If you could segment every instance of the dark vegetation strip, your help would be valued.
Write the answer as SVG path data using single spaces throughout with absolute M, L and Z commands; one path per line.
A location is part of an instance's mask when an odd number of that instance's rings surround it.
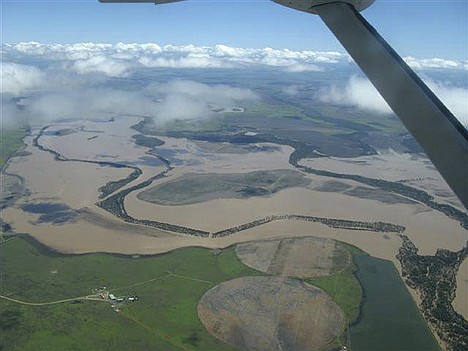
M 106 197 L 113 193 L 124 186 L 137 179 L 142 173 L 142 171 L 138 168 L 136 168 L 132 173 L 125 178 L 115 181 L 111 181 L 107 183 L 103 186 L 98 189 L 100 193 L 99 198 L 101 199 Z
M 352 180 L 376 188 L 403 196 L 419 202 L 431 208 L 440 212 L 453 219 L 458 221 L 463 228 L 468 229 L 468 214 L 461 211 L 450 205 L 436 202 L 433 197 L 424 191 L 401 183 L 366 177 L 358 175 L 338 173 L 315 169 L 298 164 L 302 158 L 318 158 L 324 156 L 317 153 L 315 147 L 304 142 L 284 138 L 274 135 L 264 134 L 260 134 L 252 136 L 243 133 L 237 134 L 225 134 L 205 133 L 183 132 L 178 131 L 176 132 L 167 132 L 163 134 L 173 137 L 182 137 L 194 140 L 200 140 L 214 142 L 228 142 L 232 144 L 244 144 L 266 142 L 291 146 L 295 150 L 290 154 L 289 163 L 299 170 L 311 174 L 335 178 Z M 156 132 L 147 127 L 148 121 L 143 121 L 132 127 L 136 130 L 146 134 L 157 135 L 161 133 Z M 368 155 L 375 154 L 375 150 L 363 144 L 359 146 L 363 155 Z
M 468 229 L 468 214 L 461 211 L 450 205 L 436 202 L 433 197 L 424 191 L 401 183 L 366 177 L 358 175 L 338 173 L 315 169 L 305 166 L 299 164 L 300 160 L 306 158 L 317 158 L 325 156 L 316 151 L 316 147 L 301 141 L 288 139 L 275 135 L 266 134 L 246 135 L 244 133 L 234 134 L 199 133 L 189 132 L 169 132 L 161 133 L 151 130 L 147 125 L 149 122 L 145 120 L 132 127 L 144 134 L 158 135 L 162 134 L 178 138 L 187 138 L 193 140 L 200 140 L 214 142 L 228 142 L 232 144 L 244 144 L 265 142 L 291 146 L 294 150 L 289 156 L 289 163 L 299 170 L 311 174 L 335 178 L 351 180 L 389 192 L 404 196 L 421 203 L 448 216 L 448 217 L 458 221 L 463 228 Z M 360 143 L 359 147 L 361 155 L 371 155 L 376 154 L 375 150 L 365 143 Z M 355 132 L 356 138 L 361 134 Z
M 238 226 L 226 229 L 212 234 L 213 238 L 228 236 L 249 229 L 275 221 L 282 220 L 296 220 L 321 223 L 333 228 L 353 230 L 358 230 L 380 232 L 388 232 L 403 233 L 406 228 L 402 226 L 384 222 L 372 222 L 356 221 L 339 219 L 320 217 L 286 214 L 288 215 L 276 215 L 270 216 Z
M 132 137 L 137 145 L 145 147 L 152 148 L 159 146 L 161 146 L 165 144 L 165 142 L 155 137 L 148 136 L 141 134 L 137 134 L 132 136 Z
M 468 229 L 468 214 L 463 212 L 452 206 L 447 204 L 442 204 L 435 201 L 433 197 L 424 191 L 401 183 L 351 174 L 345 174 L 315 169 L 305 166 L 299 164 L 300 160 L 304 158 L 315 158 L 320 157 L 311 146 L 301 142 L 295 141 L 285 143 L 294 148 L 294 152 L 290 154 L 289 163 L 297 169 L 310 174 L 335 178 L 352 180 L 357 182 L 410 198 L 444 214 L 450 218 L 458 221 L 463 228 Z
M 143 225 L 163 230 L 185 234 L 204 237 L 208 237 L 209 233 L 205 231 L 167 223 L 150 220 L 137 219 L 129 215 L 126 210 L 124 204 L 125 197 L 132 192 L 147 187 L 154 181 L 165 177 L 166 173 L 173 169 L 169 165 L 166 170 L 151 178 L 145 181 L 121 191 L 113 195 L 98 203 L 97 205 L 102 208 L 128 223 Z
M 406 235 L 401 235 L 403 244 L 399 251 L 397 257 L 402 266 L 402 274 L 408 286 L 418 291 L 421 297 L 421 309 L 423 314 L 433 327 L 441 339 L 447 344 L 447 348 L 454 351 L 461 351 L 468 350 L 468 322 L 458 313 L 454 309 L 451 302 L 455 299 L 456 285 L 456 276 L 460 265 L 468 256 L 468 245 L 456 253 L 443 249 L 438 249 L 435 256 L 422 256 L 418 254 L 418 250 Z
M 157 175 L 147 180 L 109 196 L 109 195 L 125 185 L 138 178 L 142 172 L 137 166 L 130 166 L 113 162 L 103 161 L 94 161 L 68 158 L 55 151 L 40 144 L 39 139 L 49 126 L 44 126 L 33 140 L 33 145 L 41 150 L 53 154 L 56 161 L 68 161 L 88 163 L 117 168 L 129 168 L 134 170 L 130 175 L 123 179 L 118 181 L 108 183 L 99 189 L 101 193 L 100 198 L 108 197 L 102 201 L 98 202 L 97 205 L 112 214 L 128 223 L 137 224 L 169 231 L 185 234 L 204 237 L 208 237 L 210 233 L 200 230 L 157 221 L 137 219 L 129 215 L 125 209 L 124 202 L 125 197 L 132 192 L 148 186 L 154 181 L 162 178 L 173 169 L 169 161 L 158 155 L 153 155 L 165 164 L 166 169 Z
M 346 179 L 351 180 L 390 192 L 401 195 L 424 204 L 429 207 L 443 213 L 450 218 L 457 220 L 463 228 L 468 229 L 468 215 L 452 206 L 445 204 L 437 203 L 432 196 L 423 190 L 417 189 L 401 183 L 388 181 L 380 179 L 370 178 L 358 175 L 337 173 L 321 170 L 314 169 L 298 164 L 298 160 L 293 157 L 294 152 L 290 158 L 290 163 L 298 169 L 311 174 L 336 178 L 341 179 Z

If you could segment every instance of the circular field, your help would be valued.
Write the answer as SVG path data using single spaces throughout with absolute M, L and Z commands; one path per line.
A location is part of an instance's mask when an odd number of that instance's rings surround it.
M 321 238 L 309 237 L 302 238 L 282 239 L 253 242 L 238 244 L 236 248 L 236 254 L 243 263 L 250 267 L 263 272 L 275 275 L 304 278 L 326 276 L 337 272 L 347 267 L 351 261 L 351 256 L 347 250 L 334 240 Z
M 242 277 L 223 283 L 206 292 L 199 301 L 198 314 L 200 319 L 210 333 L 220 340 L 243 350 L 319 350 L 334 340 L 342 332 L 345 320 L 342 311 L 324 291 L 295 279 L 279 277 Z

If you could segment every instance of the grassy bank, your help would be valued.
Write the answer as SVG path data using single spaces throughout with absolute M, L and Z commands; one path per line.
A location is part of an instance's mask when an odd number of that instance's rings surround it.
M 361 304 L 363 293 L 361 286 L 355 275 L 357 268 L 353 260 L 350 265 L 343 270 L 332 275 L 308 280 L 308 282 L 326 291 L 342 309 L 346 317 L 347 322 L 351 323 L 359 317 Z M 365 254 L 363 251 L 354 246 L 343 243 L 340 244 L 345 247 L 352 256 Z
M 23 144 L 22 139 L 29 134 L 29 127 L 25 125 L 17 125 L 13 126 L 10 126 L 3 128 L 0 134 L 0 144 L 1 148 L 0 157 L 0 169 L 2 168 L 8 159 L 22 147 Z

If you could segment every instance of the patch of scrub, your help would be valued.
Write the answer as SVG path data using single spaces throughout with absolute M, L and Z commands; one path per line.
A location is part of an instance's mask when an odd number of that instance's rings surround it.
M 140 166 L 159 167 L 164 166 L 164 162 L 162 161 L 158 158 L 154 156 L 150 156 L 146 155 L 140 157 L 134 161 L 132 162 L 125 162 L 125 165 L 134 166 Z
M 162 205 L 185 205 L 202 202 L 219 198 L 247 198 L 257 196 L 266 196 L 274 194 L 281 190 L 292 187 L 306 187 L 311 183 L 301 172 L 290 170 L 273 170 L 271 171 L 258 171 L 246 173 L 235 173 L 231 174 L 209 173 L 204 174 L 196 173 L 188 173 L 179 178 L 163 183 L 142 192 L 138 196 L 139 199 L 145 201 Z
M 351 196 L 367 199 L 376 200 L 383 203 L 390 204 L 396 204 L 400 203 L 407 204 L 416 204 L 417 202 L 405 197 L 385 191 L 380 189 L 374 188 L 370 188 L 358 186 L 352 189 L 345 191 L 344 193 Z
M 331 343 L 340 335 L 343 330 L 345 318 L 341 310 L 326 293 L 320 289 L 295 279 L 279 277 L 257 277 L 238 278 L 228 281 L 214 287 L 204 294 L 200 300 L 198 307 L 198 314 L 200 319 L 210 333 L 220 340 L 236 347 L 241 350 L 319 350 Z
M 140 134 L 137 134 L 132 136 L 135 142 L 135 144 L 140 146 L 152 148 L 159 146 L 164 145 L 165 142 L 155 137 L 148 136 Z
M 457 283 L 456 294 L 452 304 L 456 311 L 462 315 L 468 321 L 468 303 L 467 299 L 468 293 L 468 258 L 465 258 L 463 262 L 460 266 L 457 274 L 456 281 Z
M 45 130 L 44 135 L 55 136 L 59 136 L 57 137 L 64 136 L 65 136 L 76 133 L 78 131 L 75 129 L 67 128 L 65 129 L 54 130 L 46 131 Z
M 308 237 L 304 238 L 295 238 L 243 243 L 236 246 L 236 253 L 240 260 L 248 266 L 263 272 L 275 275 L 304 278 L 309 278 L 329 275 L 345 269 L 351 262 L 351 256 L 346 249 L 333 240 L 321 238 Z
M 40 202 L 42 203 L 31 203 L 25 204 L 21 206 L 22 210 L 23 210 L 30 213 L 39 214 L 47 214 L 64 211 L 71 209 L 66 204 L 58 203 L 44 203 Z
M 322 184 L 313 188 L 317 191 L 328 192 L 339 192 L 347 190 L 352 187 L 352 186 L 343 182 L 331 180 L 332 181 L 327 181 Z
M 262 143 L 254 144 L 233 144 L 225 142 L 224 143 L 210 142 L 195 140 L 194 144 L 205 152 L 209 153 L 220 154 L 244 154 L 260 152 L 277 152 L 281 150 L 280 146 L 273 144 Z M 244 134 L 250 136 L 252 135 Z

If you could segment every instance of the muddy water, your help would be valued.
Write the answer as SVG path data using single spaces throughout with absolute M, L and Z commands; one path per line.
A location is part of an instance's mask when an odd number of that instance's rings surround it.
M 77 253 L 88 252 L 143 253 L 160 253 L 186 246 L 225 247 L 238 242 L 279 237 L 314 236 L 341 240 L 357 246 L 374 256 L 391 260 L 400 268 L 395 256 L 401 243 L 396 235 L 330 228 L 321 224 L 288 220 L 270 223 L 223 238 L 200 238 L 168 233 L 163 231 L 125 223 L 95 205 L 99 197 L 98 189 L 107 182 L 125 178 L 132 169 L 105 167 L 89 163 L 54 160 L 53 155 L 33 147 L 31 136 L 26 139 L 28 156 L 15 157 L 11 161 L 7 171 L 23 177 L 30 195 L 19 200 L 15 206 L 2 212 L 5 221 L 12 224 L 16 231 L 29 233 L 43 243 L 60 251 Z M 124 200 L 127 211 L 132 217 L 171 223 L 213 232 L 247 223 L 271 215 L 295 214 L 362 221 L 382 221 L 405 226 L 407 235 L 420 250 L 421 255 L 433 255 L 439 247 L 456 251 L 466 244 L 468 233 L 458 223 L 439 212 L 418 204 L 386 204 L 376 200 L 353 197 L 336 192 L 312 190 L 331 179 L 307 174 L 312 181 L 311 189 L 297 188 L 286 189 L 269 197 L 254 197 L 247 199 L 217 199 L 188 206 L 160 206 L 139 200 L 135 191 Z M 216 153 L 202 145 L 183 139 L 161 138 L 167 143 L 152 150 L 136 145 L 131 137 L 137 133 L 129 127 L 142 119 L 122 118 L 111 122 L 84 121 L 51 126 L 40 140 L 41 144 L 71 158 L 124 163 L 142 168 L 143 174 L 127 187 L 143 181 L 163 171 L 166 166 L 155 161 L 155 155 L 163 155 L 171 161 L 174 168 L 166 177 L 154 183 L 167 181 L 191 172 L 247 172 L 276 169 L 294 169 L 288 162 L 292 147 L 264 144 L 258 146 L 259 151 L 245 154 L 236 152 Z M 409 156 L 390 154 L 352 159 L 324 159 L 304 160 L 303 164 L 320 169 L 397 181 L 401 180 L 429 191 L 438 199 L 452 203 L 456 202 L 439 176 L 425 159 L 413 159 Z M 78 211 L 76 216 L 65 217 L 64 222 L 40 221 L 41 214 L 21 207 L 28 204 L 63 204 L 71 210 Z M 466 275 L 468 265 L 465 261 L 459 274 L 457 296 L 453 306 L 466 316 Z M 362 184 L 347 180 L 339 180 L 349 186 L 354 187 Z M 56 135 L 61 130 L 74 131 Z

